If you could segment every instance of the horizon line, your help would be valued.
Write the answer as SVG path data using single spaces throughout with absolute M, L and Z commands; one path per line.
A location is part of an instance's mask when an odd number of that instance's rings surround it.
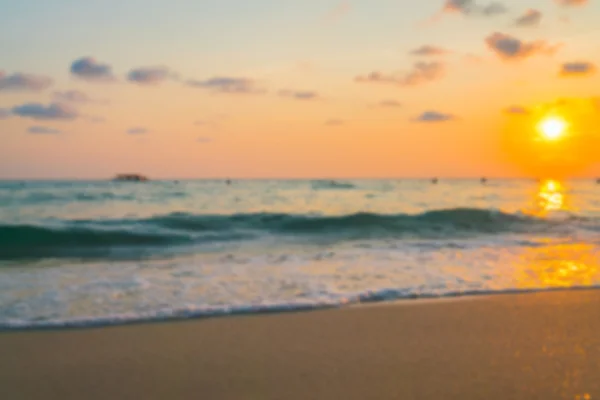
M 225 180 L 240 181 L 305 181 L 328 180 L 351 180 L 355 181 L 360 180 L 429 180 L 433 179 L 444 180 L 480 180 L 483 178 L 489 180 L 575 180 L 600 179 L 600 177 L 588 175 L 566 177 L 536 176 L 482 176 L 407 176 L 385 177 L 284 177 L 235 177 L 231 176 L 217 177 L 166 177 L 154 178 L 148 177 L 150 182 L 155 181 L 221 181 Z M 8 178 L 0 177 L 0 182 L 4 182 L 33 181 L 40 182 L 44 181 L 48 182 L 57 181 L 101 182 L 112 181 L 115 177 L 103 178 L 98 177 L 92 178 L 62 177 L 58 178 L 42 177 L 38 177 Z

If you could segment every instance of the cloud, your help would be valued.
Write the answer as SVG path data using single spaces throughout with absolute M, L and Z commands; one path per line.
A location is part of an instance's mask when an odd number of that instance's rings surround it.
M 42 91 L 52 85 L 53 81 L 51 78 L 45 76 L 20 73 L 15 73 L 11 75 L 7 75 L 0 71 L 0 91 Z
M 556 1 L 559 5 L 568 7 L 571 6 L 582 6 L 587 4 L 588 2 L 588 0 L 556 0 Z
M 209 119 L 201 119 L 203 120 L 198 120 L 194 122 L 194 125 L 200 127 L 204 130 L 216 131 L 221 129 L 220 123 L 217 121 Z
M 208 89 L 214 92 L 223 93 L 248 94 L 256 94 L 263 93 L 266 91 L 256 86 L 258 84 L 253 80 L 245 78 L 227 77 L 214 77 L 203 81 L 195 80 L 189 80 L 185 83 L 191 87 Z
M 329 22 L 334 22 L 342 18 L 348 14 L 351 10 L 351 5 L 349 1 L 343 0 L 335 7 L 329 11 L 325 17 L 325 20 Z
M 11 112 L 9 109 L 1 108 L 0 109 L 0 120 L 8 118 L 11 116 Z
M 563 64 L 559 73 L 560 76 L 565 77 L 581 76 L 590 75 L 596 72 L 596 66 L 589 62 L 569 62 Z
M 402 104 L 399 102 L 395 100 L 391 100 L 387 99 L 389 100 L 383 100 L 377 104 L 379 107 L 388 108 L 395 108 L 402 107 Z
M 506 6 L 499 2 L 491 2 L 484 5 L 480 5 L 474 0 L 446 0 L 442 11 L 448 13 L 459 13 L 465 15 L 470 15 L 493 16 L 506 13 L 508 10 Z
M 546 42 L 541 40 L 526 42 L 504 33 L 495 32 L 485 38 L 485 42 L 490 50 L 496 53 L 501 58 L 505 60 L 521 60 L 539 54 L 553 54 L 558 49 L 558 45 L 551 45 Z
M 79 78 L 89 81 L 108 82 L 116 80 L 115 76 L 113 74 L 111 65 L 101 63 L 90 57 L 83 57 L 76 60 L 70 65 L 70 73 Z
M 513 105 L 503 110 L 505 114 L 522 115 L 526 115 L 530 114 L 530 111 L 526 108 L 521 106 Z
M 442 122 L 451 121 L 457 118 L 451 114 L 444 113 L 436 111 L 425 111 L 414 119 L 414 121 L 419 122 Z
M 156 85 L 166 80 L 169 76 L 169 69 L 165 67 L 142 67 L 133 69 L 129 72 L 127 76 L 127 80 L 131 82 L 143 85 Z
M 329 126 L 338 126 L 346 124 L 344 123 L 346 122 L 340 119 L 330 119 L 326 121 L 325 121 L 324 125 Z
M 314 91 L 307 91 L 285 90 L 280 90 L 278 93 L 279 96 L 282 97 L 290 98 L 298 100 L 316 100 L 320 98 L 319 94 Z
M 149 131 L 147 128 L 143 127 L 134 127 L 127 130 L 127 133 L 131 135 L 136 135 L 145 134 L 149 132 Z
M 198 137 L 197 140 L 198 143 L 209 143 L 213 141 L 213 139 L 209 137 Z
M 521 27 L 527 27 L 538 26 L 542 18 L 542 13 L 538 10 L 532 9 L 528 9 L 524 14 L 515 19 L 515 25 Z
M 12 107 L 12 113 L 21 117 L 39 120 L 71 120 L 77 118 L 78 114 L 77 110 L 68 105 L 61 103 L 51 103 L 47 106 L 39 103 L 28 103 L 23 105 Z
M 58 102 L 74 103 L 79 104 L 93 103 L 100 104 L 109 104 L 108 100 L 104 100 L 96 99 L 90 97 L 85 93 L 81 91 L 77 90 L 67 90 L 65 91 L 57 91 L 53 92 L 53 99 Z
M 59 130 L 52 128 L 41 126 L 32 126 L 27 129 L 28 134 L 29 133 L 36 134 L 59 134 L 63 132 Z
M 436 46 L 428 45 L 424 45 L 412 50 L 411 50 L 409 54 L 417 56 L 432 56 L 443 55 L 449 53 L 449 51 L 443 48 Z
M 101 116 L 88 116 L 87 118 L 90 122 L 95 123 L 102 123 L 106 122 L 106 118 Z
M 384 83 L 402 86 L 415 86 L 439 79 L 444 75 L 445 69 L 445 64 L 438 62 L 418 62 L 414 64 L 412 71 L 402 74 L 393 74 L 387 75 L 376 71 L 364 76 L 359 76 L 354 79 L 358 82 L 377 83 Z
M 62 102 L 83 103 L 88 103 L 94 101 L 83 92 L 76 90 L 69 90 L 67 91 L 57 91 L 53 93 L 54 100 Z
M 508 8 L 504 5 L 501 3 L 495 2 L 493 2 L 481 8 L 481 13 L 486 16 L 493 16 L 507 13 L 508 12 Z

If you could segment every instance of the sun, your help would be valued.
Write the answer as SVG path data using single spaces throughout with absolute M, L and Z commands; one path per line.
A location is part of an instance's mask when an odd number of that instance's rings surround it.
M 557 117 L 549 117 L 542 120 L 538 125 L 538 129 L 543 139 L 550 141 L 555 141 L 563 137 L 565 133 L 567 126 L 566 121 L 561 118 Z

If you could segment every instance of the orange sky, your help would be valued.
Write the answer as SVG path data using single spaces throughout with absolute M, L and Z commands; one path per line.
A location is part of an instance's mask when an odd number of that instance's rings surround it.
M 133 4 L 123 5 L 115 0 L 73 6 L 63 0 L 50 7 L 41 3 L 31 7 L 10 3 L 0 18 L 0 36 L 8 40 L 0 71 L 0 178 L 107 178 L 119 172 L 139 172 L 154 177 L 374 177 L 564 175 L 600 175 L 599 131 L 600 121 L 597 20 L 600 16 L 600 3 L 592 0 L 571 6 L 548 0 L 504 1 L 505 8 L 493 8 L 487 1 L 433 0 L 409 6 L 405 1 L 307 1 L 301 5 L 290 1 L 258 0 L 253 8 L 239 9 L 226 2 L 208 1 L 200 6 L 190 0 L 179 0 L 177 7 L 154 0 L 144 3 L 150 11 L 142 18 Z M 536 124 L 549 113 L 559 114 L 570 123 L 569 137 L 555 143 L 536 142 Z M 118 18 L 109 18 L 113 7 L 121 7 Z

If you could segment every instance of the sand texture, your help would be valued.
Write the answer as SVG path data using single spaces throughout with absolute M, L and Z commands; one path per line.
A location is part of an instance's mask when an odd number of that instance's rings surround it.
M 516 295 L 503 295 L 439 301 L 406 301 L 399 303 L 300 313 L 224 318 L 77 330 L 13 332 L 0 333 L 0 399 L 14 400 L 19 399 L 242 399 L 246 400 L 369 399 L 600 399 L 600 291 L 573 291 Z

